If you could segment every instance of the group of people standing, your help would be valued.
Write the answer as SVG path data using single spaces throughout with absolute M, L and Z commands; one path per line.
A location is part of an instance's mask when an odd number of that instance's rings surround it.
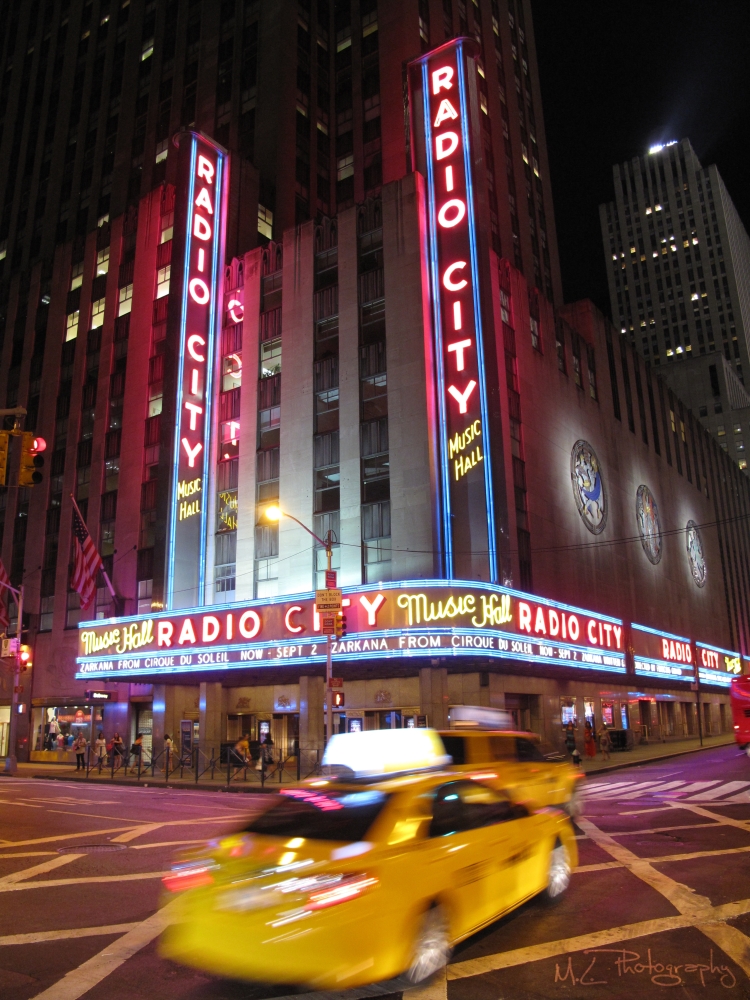
M 586 720 L 584 730 L 584 752 L 585 756 L 592 759 L 596 757 L 598 747 L 601 751 L 603 759 L 610 759 L 610 753 L 612 746 L 612 741 L 607 726 L 603 723 L 598 733 L 590 721 Z M 580 753 L 577 748 L 575 730 L 572 722 L 568 722 L 565 731 L 565 740 L 566 748 L 573 758 L 574 763 L 580 764 Z

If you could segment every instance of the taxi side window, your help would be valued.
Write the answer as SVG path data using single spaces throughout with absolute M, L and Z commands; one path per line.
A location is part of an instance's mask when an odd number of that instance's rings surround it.
M 528 739 L 520 737 L 516 737 L 516 754 L 518 762 L 544 762 L 545 757 L 535 743 Z
M 429 833 L 430 837 L 441 837 L 506 821 L 514 817 L 513 807 L 510 801 L 486 786 L 472 781 L 449 782 L 439 787 L 435 795 L 433 806 L 433 816 Z
M 497 736 L 489 736 L 491 757 L 495 761 L 509 761 L 515 759 L 515 747 L 513 738 Z
M 442 741 L 444 745 L 446 753 L 451 756 L 453 765 L 463 765 L 467 763 L 466 744 L 464 737 L 450 735 L 452 736 L 442 736 Z

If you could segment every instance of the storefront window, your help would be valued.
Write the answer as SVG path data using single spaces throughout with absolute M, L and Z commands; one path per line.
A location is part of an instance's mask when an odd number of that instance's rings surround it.
M 565 727 L 569 724 L 577 725 L 577 721 L 575 713 L 575 703 L 573 699 L 561 699 L 561 722 L 563 727 Z
M 626 703 L 622 703 L 620 708 L 622 728 L 625 730 L 629 728 L 628 711 L 628 706 Z
M 92 739 L 92 705 L 77 705 L 34 708 L 32 721 L 34 734 L 33 751 L 52 751 L 69 749 L 78 734 L 82 733 L 90 743 Z M 98 730 L 104 725 L 104 710 L 101 705 L 94 707 L 94 740 Z
M 602 717 L 603 723 L 609 727 L 614 727 L 614 704 L 610 702 L 602 702 Z
M 591 727 L 595 728 L 594 702 L 589 700 L 584 700 L 584 713 L 585 721 L 590 723 Z

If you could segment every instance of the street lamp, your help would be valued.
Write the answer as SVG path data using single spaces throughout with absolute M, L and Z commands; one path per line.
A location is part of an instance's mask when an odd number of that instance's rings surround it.
M 285 512 L 277 505 L 270 505 L 265 512 L 265 516 L 269 521 L 278 522 L 284 517 L 289 518 L 306 531 L 319 544 L 325 549 L 327 558 L 327 571 L 331 572 L 333 533 L 329 528 L 324 539 L 322 539 L 302 522 L 292 515 Z M 326 684 L 326 725 L 327 741 L 332 737 L 332 690 L 331 686 L 332 670 L 332 636 L 328 634 L 327 639 Z

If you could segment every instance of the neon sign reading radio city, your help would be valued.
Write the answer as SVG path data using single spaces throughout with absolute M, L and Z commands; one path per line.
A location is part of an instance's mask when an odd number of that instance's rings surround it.
M 438 435 L 440 455 L 441 509 L 447 576 L 457 568 L 461 576 L 469 567 L 460 565 L 460 550 L 487 550 L 490 580 L 498 580 L 491 464 L 488 449 L 488 417 L 483 348 L 471 149 L 467 68 L 466 40 L 457 40 L 415 62 L 411 86 L 421 92 L 424 115 L 424 148 L 427 175 L 429 260 L 433 323 L 435 378 L 439 424 Z
M 176 248 L 184 247 L 184 260 L 173 260 L 172 268 L 179 294 L 179 313 L 170 305 L 169 323 L 178 322 L 179 362 L 175 411 L 176 418 L 172 496 L 167 555 L 166 607 L 193 606 L 203 602 L 207 506 L 205 501 L 211 460 L 211 411 L 215 332 L 220 320 L 220 304 L 217 300 L 219 285 L 217 278 L 222 272 L 226 211 L 227 165 L 225 152 L 200 133 L 179 134 L 180 178 L 175 207 Z
M 468 584 L 457 581 L 414 581 L 405 583 L 346 589 L 342 603 L 346 610 L 349 636 L 333 644 L 333 656 L 343 659 L 414 656 L 427 649 L 430 656 L 482 656 L 622 673 L 626 671 L 622 621 L 551 602 L 489 584 Z M 79 676 L 110 676 L 167 671 L 217 669 L 279 663 L 321 662 L 326 655 L 321 616 L 310 593 L 266 604 L 259 602 L 165 612 L 118 621 L 82 623 L 79 630 Z

